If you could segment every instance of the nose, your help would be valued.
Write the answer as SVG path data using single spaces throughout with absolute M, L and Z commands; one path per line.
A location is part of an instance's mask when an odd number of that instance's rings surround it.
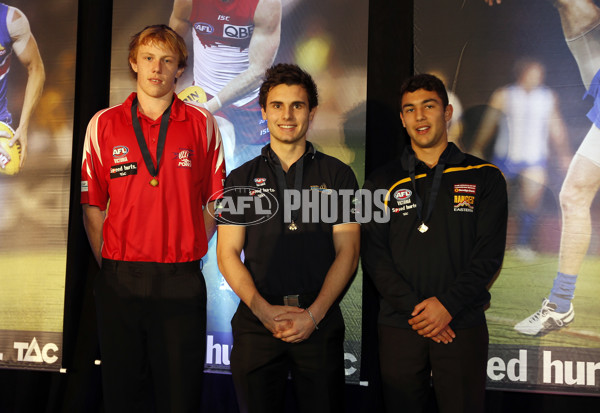
M 292 106 L 289 106 L 285 108 L 284 107 L 283 114 L 284 119 L 291 119 L 293 116 L 293 110 Z
M 417 121 L 424 120 L 426 119 L 425 112 L 422 108 L 419 108 L 415 109 L 415 117 Z
M 162 62 L 158 59 L 157 59 L 153 61 L 152 66 L 152 71 L 155 73 L 161 73 L 162 71 Z

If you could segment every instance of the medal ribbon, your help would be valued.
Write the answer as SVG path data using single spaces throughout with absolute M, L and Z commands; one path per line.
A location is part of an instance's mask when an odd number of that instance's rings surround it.
M 285 189 L 289 189 L 281 163 L 280 162 L 275 164 L 275 168 L 277 179 L 277 183 L 281 194 L 282 206 L 285 199 L 284 194 Z M 305 154 L 304 153 L 296 163 L 295 162 L 296 167 L 294 183 L 294 189 L 301 194 L 302 183 L 303 173 L 303 163 Z M 300 208 L 291 212 L 292 224 L 296 223 L 300 212 Z
M 438 163 L 435 167 L 434 178 L 430 190 L 426 214 L 424 219 L 422 215 L 423 203 L 416 189 L 415 166 L 415 160 L 416 156 L 414 154 L 409 157 L 409 173 L 415 196 L 417 217 L 420 223 L 424 224 L 430 219 L 441 184 L 441 180 L 445 164 L 441 156 Z
M 158 173 L 158 170 L 160 166 L 160 162 L 164 149 L 171 110 L 173 101 L 164 112 L 161 118 L 157 147 L 157 163 L 155 167 L 140 124 L 137 115 L 137 111 L 138 101 L 136 96 L 133 101 L 131 108 L 132 120 L 133 126 L 137 140 L 139 146 L 146 166 L 148 171 L 154 179 Z

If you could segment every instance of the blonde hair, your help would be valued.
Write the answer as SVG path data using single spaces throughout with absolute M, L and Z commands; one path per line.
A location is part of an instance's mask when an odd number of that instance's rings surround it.
M 129 54 L 128 59 L 130 71 L 136 79 L 138 75 L 131 66 L 131 61 L 136 61 L 138 49 L 140 45 L 146 45 L 154 43 L 161 43 L 176 53 L 178 57 L 178 68 L 183 68 L 187 67 L 187 62 L 188 54 L 186 45 L 184 39 L 171 28 L 165 24 L 147 26 L 141 31 L 132 36 L 129 46 Z

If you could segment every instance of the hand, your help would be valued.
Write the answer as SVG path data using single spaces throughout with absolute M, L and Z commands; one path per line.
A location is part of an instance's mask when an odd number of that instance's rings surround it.
M 448 325 L 452 319 L 452 317 L 446 309 L 436 297 L 432 297 L 423 301 L 415 306 L 414 311 L 410 314 L 414 317 L 408 320 L 409 323 L 415 331 L 417 331 L 419 335 L 429 338 L 438 336 Z
M 279 332 L 284 331 L 291 328 L 291 321 L 287 319 L 275 320 L 280 315 L 285 314 L 291 311 L 297 310 L 304 311 L 297 307 L 281 306 L 266 304 L 259 309 L 259 310 L 254 313 L 268 330 L 275 335 Z
M 20 165 L 21 169 L 23 167 L 27 152 L 27 129 L 22 127 L 17 128 L 13 137 L 10 141 L 8 145 L 12 147 L 18 140 L 21 146 Z
M 498 4 L 501 4 L 501 0 L 484 0 L 484 2 L 488 4 L 489 6 L 493 6 L 494 2 L 495 1 L 497 5 Z
M 450 326 L 446 326 L 446 328 L 441 331 L 437 336 L 431 337 L 431 339 L 437 343 L 441 343 L 448 344 L 452 342 L 455 337 L 456 339 L 456 335 Z
M 3 146 L 0 146 L 0 154 L 4 155 L 9 161 L 11 158 L 8 152 L 4 150 Z M 3 132 L 0 132 L 0 137 L 2 133 Z
M 303 309 L 296 307 L 295 311 L 279 315 L 274 319 L 277 321 L 285 321 L 289 322 L 289 328 L 288 328 L 273 335 L 281 340 L 290 343 L 298 343 L 309 338 L 311 334 L 315 331 L 315 325 L 309 314 Z

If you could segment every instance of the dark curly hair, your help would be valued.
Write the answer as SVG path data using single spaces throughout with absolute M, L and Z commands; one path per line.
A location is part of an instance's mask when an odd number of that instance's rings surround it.
M 417 74 L 405 80 L 400 88 L 399 101 L 400 107 L 402 104 L 402 99 L 405 94 L 414 92 L 420 89 L 436 92 L 442 102 L 444 109 L 448 106 L 449 101 L 446 89 L 442 81 L 438 78 L 430 74 Z
M 285 84 L 289 86 L 294 85 L 300 85 L 306 90 L 308 97 L 309 111 L 318 106 L 318 96 L 317 87 L 312 77 L 298 66 L 294 64 L 280 63 L 273 66 L 266 70 L 265 75 L 265 79 L 260 88 L 259 95 L 259 104 L 264 110 L 266 107 L 268 94 L 271 89 L 281 84 Z

